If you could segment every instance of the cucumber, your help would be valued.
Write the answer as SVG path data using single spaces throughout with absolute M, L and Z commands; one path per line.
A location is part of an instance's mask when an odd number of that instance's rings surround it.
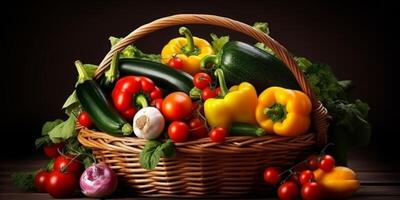
M 244 123 L 233 123 L 231 126 L 229 133 L 230 135 L 235 136 L 262 136 L 266 134 L 265 130 L 255 125 Z
M 271 86 L 278 86 L 290 89 L 295 89 L 299 90 L 300 88 L 294 76 L 284 63 L 274 56 L 254 46 L 238 41 L 230 41 L 224 45 L 221 51 L 216 55 L 210 55 L 203 58 L 201 62 L 202 68 L 206 68 L 209 63 L 214 64 L 216 68 L 221 68 L 224 73 L 226 81 L 228 85 L 237 85 L 243 82 L 249 82 L 255 87 L 258 93 Z
M 110 134 L 117 135 L 130 135 L 133 130 L 131 125 L 125 121 L 122 116 L 118 113 L 107 99 L 105 95 L 101 89 L 98 83 L 91 79 L 84 70 L 80 62 L 76 62 L 76 66 L 78 70 L 79 76 L 78 84 L 76 87 L 76 94 L 79 101 L 83 108 L 89 115 L 95 126 L 102 131 Z
M 146 76 L 147 77 L 154 81 L 156 85 L 168 91 L 180 91 L 184 92 L 188 94 L 193 87 L 192 76 L 184 72 L 176 70 L 170 67 L 163 64 L 146 60 L 131 58 L 119 59 L 119 71 L 121 76 L 132 75 Z

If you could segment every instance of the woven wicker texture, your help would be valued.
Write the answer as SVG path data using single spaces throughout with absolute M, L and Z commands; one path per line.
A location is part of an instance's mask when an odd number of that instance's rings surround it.
M 325 144 L 327 139 L 328 117 L 327 111 L 315 97 L 304 75 L 286 49 L 267 35 L 243 23 L 227 18 L 212 15 L 190 14 L 182 14 L 162 18 L 137 28 L 113 47 L 104 58 L 96 72 L 97 78 L 108 68 L 113 54 L 120 51 L 130 44 L 142 37 L 157 30 L 176 25 L 191 24 L 203 24 L 219 26 L 246 34 L 265 44 L 276 52 L 277 56 L 287 65 L 296 78 L 303 91 L 309 96 L 313 104 L 312 121 L 312 132 L 296 137 L 284 137 L 273 135 L 269 135 L 261 137 L 228 137 L 224 144 L 218 144 L 211 142 L 209 138 L 181 143 L 175 143 L 177 153 L 174 158 L 162 159 L 155 170 L 149 171 L 142 168 L 139 163 L 139 154 L 144 146 L 146 140 L 133 137 L 116 137 L 107 134 L 86 129 L 81 129 L 78 138 L 83 145 L 92 149 L 97 160 L 106 163 L 114 169 L 121 179 L 135 189 L 140 196 L 164 197 L 209 195 L 228 196 L 251 193 L 262 185 L 260 180 L 262 169 L 266 166 L 288 166 L 292 164 L 308 151 L 317 145 L 321 146 Z

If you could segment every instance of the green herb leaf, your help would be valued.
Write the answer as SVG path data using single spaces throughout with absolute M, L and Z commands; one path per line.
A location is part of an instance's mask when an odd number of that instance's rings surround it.
M 76 95 L 75 89 L 72 94 L 68 97 L 63 106 L 62 109 L 65 109 L 65 113 L 69 116 L 72 115 L 77 116 L 81 110 L 80 105 L 80 103 Z
M 55 160 L 56 159 L 51 159 L 46 165 L 44 168 L 45 170 L 51 172 L 53 169 L 54 164 Z
M 221 50 L 226 43 L 229 42 L 230 39 L 229 36 L 224 36 L 218 37 L 216 34 L 212 33 L 210 35 L 212 39 L 212 42 L 211 42 L 214 52 L 217 53 Z
M 76 123 L 76 119 L 72 114 L 66 121 L 60 124 L 59 124 L 51 130 L 48 134 L 50 138 L 53 143 L 58 143 L 76 135 L 75 125 Z
M 264 43 L 259 42 L 254 45 L 254 46 L 270 54 L 275 56 L 276 55 L 274 51 L 270 48 L 265 45 Z
M 349 88 L 350 88 L 350 87 L 352 83 L 352 81 L 350 80 L 341 80 L 343 81 L 338 81 L 338 84 L 345 90 Z
M 254 28 L 268 35 L 270 34 L 269 27 L 268 28 L 268 23 L 266 22 L 255 22 L 253 26 L 253 28 Z
M 17 188 L 24 191 L 32 191 L 35 189 L 34 184 L 34 179 L 35 173 L 29 172 L 27 173 L 16 173 L 11 176 L 12 181 Z
M 63 106 L 62 109 L 64 109 L 78 102 L 77 96 L 76 95 L 76 91 L 74 90 L 72 94 L 68 97 Z
M 43 136 L 39 138 L 36 139 L 35 142 L 36 149 L 39 149 L 41 146 L 46 145 L 52 144 L 52 142 L 49 137 L 50 136 L 46 135 L 44 136 Z
M 119 53 L 119 58 L 135 58 L 152 61 L 155 62 L 161 62 L 161 58 L 160 54 L 148 54 L 143 52 L 133 45 L 129 45 Z M 119 42 L 122 38 L 119 38 L 111 36 L 109 39 L 111 44 L 111 46 L 113 46 Z
M 42 127 L 42 133 L 41 133 L 44 137 L 44 135 L 48 135 L 49 132 L 55 127 L 63 122 L 63 120 L 59 119 L 55 119 L 57 120 L 45 122 L 43 126 Z
M 295 58 L 298 66 L 303 70 L 314 92 L 327 109 L 333 120 L 330 126 L 330 136 L 329 141 L 335 144 L 332 148 L 331 154 L 334 156 L 338 164 L 342 165 L 346 165 L 348 151 L 353 148 L 367 145 L 369 143 L 371 132 L 371 127 L 367 120 L 369 107 L 368 104 L 364 103 L 359 100 L 355 101 L 351 100 L 346 90 L 351 84 L 351 80 L 342 81 L 338 81 L 328 65 L 319 63 L 313 63 L 305 58 Z
M 174 156 L 175 153 L 172 141 L 168 140 L 164 143 L 154 140 L 149 140 L 145 145 L 145 146 L 140 154 L 140 163 L 143 168 L 150 170 L 154 169 L 158 164 L 161 157 L 170 157 Z
M 83 162 L 85 169 L 93 165 L 94 161 L 93 163 L 93 159 L 87 156 L 87 157 L 84 158 L 82 162 Z
M 94 77 L 94 75 L 98 67 L 97 65 L 91 64 L 83 64 L 83 67 L 86 72 L 88 75 L 88 76 L 93 77 Z

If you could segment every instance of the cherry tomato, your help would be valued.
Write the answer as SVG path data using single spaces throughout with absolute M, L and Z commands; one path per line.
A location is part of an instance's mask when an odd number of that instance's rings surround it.
M 201 118 L 193 118 L 189 123 L 190 130 L 191 136 L 193 139 L 197 139 L 207 137 L 208 133 L 208 131 L 205 125 L 205 121 L 200 119 Z
M 279 186 L 278 191 L 278 195 L 279 199 L 284 200 L 294 200 L 298 198 L 299 194 L 299 189 L 296 183 L 292 182 L 288 181 L 290 182 L 286 182 Z
M 90 128 L 92 125 L 92 121 L 88 113 L 83 111 L 82 113 L 81 111 L 78 117 L 78 120 L 79 124 L 88 128 Z
M 55 159 L 53 167 L 53 171 L 59 171 L 72 174 L 77 177 L 80 177 L 81 174 L 83 169 L 83 164 L 76 159 L 72 160 L 73 158 L 73 157 L 62 155 L 60 155 Z
M 55 158 L 59 156 L 59 151 L 62 151 L 63 147 L 64 149 L 65 143 L 63 142 L 61 142 L 59 143 L 47 145 L 43 147 L 44 152 L 48 157 Z
M 38 172 L 35 176 L 34 183 L 35 187 L 38 192 L 46 192 L 46 181 L 48 180 L 49 172 L 45 171 L 42 171 Z
M 155 107 L 156 108 L 161 111 L 162 107 L 163 99 L 161 98 L 157 98 L 159 99 L 155 99 L 151 102 L 151 106 Z
M 206 87 L 210 87 L 212 82 L 212 78 L 207 74 L 202 72 L 195 74 L 193 78 L 193 83 L 195 87 L 201 90 L 205 89 Z
M 203 89 L 201 95 L 202 100 L 204 101 L 210 98 L 213 98 L 217 96 L 217 95 L 216 91 L 211 89 L 212 88 L 206 87 L 208 88 Z
M 224 142 L 227 135 L 227 133 L 226 129 L 225 129 L 221 127 L 215 127 L 217 128 L 213 128 L 210 132 L 209 135 L 212 141 L 218 143 L 222 143 Z
M 46 190 L 52 197 L 57 198 L 62 198 L 71 197 L 76 189 L 78 189 L 78 178 L 72 174 L 68 173 L 64 173 L 57 170 L 55 170 L 50 173 L 49 173 L 46 185 Z
M 319 166 L 319 168 L 326 172 L 328 172 L 332 170 L 335 166 L 335 160 L 332 156 L 328 155 L 324 155 L 320 161 Z
M 171 139 L 175 142 L 186 142 L 189 136 L 189 127 L 186 123 L 178 121 L 175 121 L 171 123 L 168 128 L 168 134 Z
M 300 173 L 299 177 L 299 181 L 301 185 L 305 185 L 307 183 L 311 182 L 314 178 L 314 173 L 310 170 L 304 170 L 304 171 Z
M 304 184 L 301 190 L 301 195 L 303 200 L 318 200 L 322 199 L 323 195 L 322 188 L 318 183 L 314 182 L 310 182 L 305 184 Z
M 174 56 L 168 61 L 168 65 L 174 68 L 179 70 L 183 68 L 184 65 L 183 60 L 176 56 Z
M 183 92 L 174 92 L 165 97 L 162 104 L 162 112 L 165 118 L 170 121 L 182 121 L 191 114 L 192 108 L 192 103 L 191 99 L 188 95 Z
M 279 168 L 273 167 L 267 167 L 264 171 L 264 181 L 269 185 L 275 185 L 279 182 L 281 178 L 280 176 L 280 172 Z
M 308 157 L 307 160 L 307 166 L 310 170 L 314 171 L 314 170 L 318 169 L 319 165 L 318 160 L 318 156 L 314 155 L 312 155 Z

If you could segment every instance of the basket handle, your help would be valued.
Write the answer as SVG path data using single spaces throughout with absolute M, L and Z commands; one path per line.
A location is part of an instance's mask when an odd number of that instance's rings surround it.
M 297 66 L 290 53 L 281 45 L 269 36 L 244 23 L 227 18 L 213 15 L 197 14 L 180 14 L 161 18 L 141 26 L 122 39 L 115 45 L 111 49 L 104 58 L 100 64 L 95 74 L 95 78 L 97 78 L 106 70 L 110 63 L 114 53 L 122 51 L 127 46 L 144 36 L 155 31 L 165 28 L 178 25 L 187 24 L 203 24 L 219 26 L 243 33 L 263 43 L 273 50 L 276 54 L 287 66 L 295 77 L 301 88 L 310 98 L 313 106 L 313 111 L 312 115 L 314 123 L 314 127 L 317 132 L 316 136 L 317 145 L 321 146 L 325 145 L 327 141 L 328 117 L 327 111 L 317 99 L 314 94 L 304 74 Z

